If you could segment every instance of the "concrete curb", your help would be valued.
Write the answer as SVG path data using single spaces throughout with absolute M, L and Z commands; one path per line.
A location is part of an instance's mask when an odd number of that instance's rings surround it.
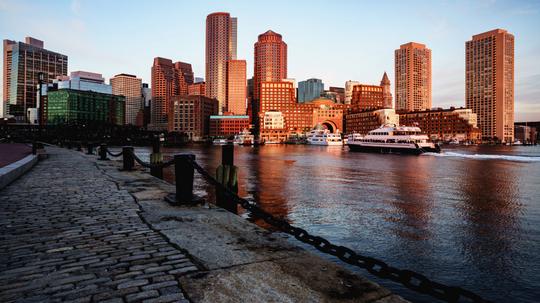
M 1 168 L 0 169 L 0 189 L 2 189 L 21 176 L 33 167 L 38 161 L 38 156 L 30 154 L 24 158 Z

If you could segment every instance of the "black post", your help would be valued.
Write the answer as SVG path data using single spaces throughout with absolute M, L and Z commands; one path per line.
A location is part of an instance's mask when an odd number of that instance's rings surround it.
M 130 146 L 125 146 L 122 148 L 123 164 L 123 170 L 126 171 L 130 171 L 133 169 L 134 165 L 134 158 L 133 156 L 134 148 Z
M 174 156 L 175 170 L 175 174 L 176 182 L 175 180 L 176 190 L 176 203 L 181 204 L 192 204 L 194 196 L 193 195 L 194 168 L 189 162 L 189 160 L 195 160 L 195 155 L 191 154 L 180 154 Z
M 150 163 L 153 164 L 158 164 L 162 162 L 162 156 L 160 152 L 161 143 L 160 141 L 160 137 L 155 135 L 152 145 L 153 150 L 151 155 L 150 158 Z M 158 178 L 163 179 L 163 168 L 161 167 L 152 167 L 150 170 L 151 175 Z
M 94 144 L 92 143 L 88 143 L 87 146 L 87 151 L 88 149 L 87 153 L 88 155 L 92 155 L 93 154 Z
M 37 154 L 37 145 L 35 141 L 33 141 L 32 144 L 32 154 L 35 155 Z
M 70 149 L 72 148 L 72 143 L 73 142 L 69 141 L 67 143 L 67 148 Z
M 99 160 L 108 160 L 107 157 L 107 144 L 103 143 L 100 146 L 99 150 L 99 154 L 100 156 Z
M 81 142 L 77 142 L 77 151 L 82 151 L 82 146 Z
M 222 164 L 217 168 L 216 173 L 216 178 L 223 186 L 236 193 L 238 192 L 237 179 L 237 169 L 234 165 L 234 145 L 232 144 L 222 145 Z M 232 213 L 237 214 L 237 205 L 230 198 L 226 196 L 222 189 L 216 186 L 216 205 Z

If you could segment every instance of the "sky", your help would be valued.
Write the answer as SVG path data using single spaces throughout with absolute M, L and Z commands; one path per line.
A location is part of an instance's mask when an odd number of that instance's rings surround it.
M 149 84 L 153 58 L 157 56 L 191 63 L 196 77 L 204 77 L 205 51 L 205 20 L 208 13 L 224 11 L 238 18 L 238 59 L 247 59 L 249 79 L 253 73 L 253 47 L 258 35 L 270 29 L 281 34 L 288 45 L 288 77 L 300 81 L 310 78 L 322 78 L 326 88 L 333 86 L 343 87 L 346 80 L 354 80 L 369 84 L 378 84 L 386 70 L 394 88 L 394 51 L 402 44 L 412 41 L 426 44 L 432 51 L 432 90 L 434 107 L 465 106 L 465 43 L 473 35 L 497 28 L 506 29 L 515 36 L 515 121 L 540 121 L 540 1 L 509 1 L 487 0 L 465 1 L 368 1 L 322 0 L 222 1 L 196 0 L 185 1 L 133 0 L 52 0 L 48 1 L 0 0 L 0 38 L 21 41 L 28 35 L 45 41 L 45 48 L 67 55 L 69 71 L 81 70 L 101 73 L 107 79 L 119 73 L 135 74 Z

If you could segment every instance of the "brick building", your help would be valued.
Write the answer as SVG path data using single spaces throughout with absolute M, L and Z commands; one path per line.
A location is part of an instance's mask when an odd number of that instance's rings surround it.
M 199 141 L 209 136 L 210 130 L 210 116 L 218 114 L 219 110 L 218 108 L 219 104 L 217 100 L 202 96 L 193 96 L 183 95 L 181 96 L 172 96 L 171 101 L 170 116 L 173 118 L 169 120 L 168 129 L 171 132 L 185 133 L 191 141 Z
M 205 96 L 206 90 L 206 86 L 205 82 L 199 82 L 197 83 L 196 83 L 188 85 L 188 95 L 201 95 Z
M 396 100 L 395 109 L 398 111 L 411 111 L 429 109 L 432 107 L 432 97 L 431 50 L 423 44 L 411 42 L 401 45 L 399 49 L 395 50 L 395 96 Z
M 364 135 L 366 135 L 368 132 L 377 128 L 384 124 L 391 124 L 400 125 L 400 116 L 396 113 L 394 109 L 378 109 L 374 110 L 368 110 L 350 113 L 346 115 L 345 120 L 345 129 L 346 133 L 358 133 Z
M 449 109 L 437 109 L 400 113 L 399 121 L 402 126 L 418 126 L 424 134 L 428 135 L 432 140 L 441 141 L 448 141 L 456 139 L 460 141 L 469 141 L 477 143 L 481 140 L 481 131 L 477 126 L 477 115 L 473 113 L 471 109 L 459 108 L 457 109 L 452 107 Z
M 211 115 L 210 118 L 210 131 L 209 135 L 212 137 L 229 137 L 239 133 L 245 129 L 249 129 L 250 126 L 249 121 L 249 116 L 245 115 Z

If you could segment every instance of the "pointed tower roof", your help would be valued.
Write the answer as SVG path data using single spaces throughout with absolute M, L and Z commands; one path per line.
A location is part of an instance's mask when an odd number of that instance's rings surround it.
M 381 81 L 381 86 L 386 85 L 390 85 L 390 82 L 386 72 L 385 71 L 383 77 Z

